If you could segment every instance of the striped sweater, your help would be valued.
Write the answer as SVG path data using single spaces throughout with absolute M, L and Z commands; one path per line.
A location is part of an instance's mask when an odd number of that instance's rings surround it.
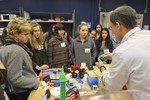
M 48 61 L 50 65 L 49 66 L 53 68 L 61 68 L 63 64 L 64 65 L 70 66 L 69 63 L 70 65 L 69 58 L 69 47 L 68 42 L 64 39 L 58 39 L 55 37 L 53 37 L 49 40 L 48 45 Z

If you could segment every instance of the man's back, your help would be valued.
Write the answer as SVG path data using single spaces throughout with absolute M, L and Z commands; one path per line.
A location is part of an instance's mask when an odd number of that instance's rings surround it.
M 116 48 L 113 53 L 112 64 L 113 68 L 112 68 L 115 73 L 115 74 L 112 75 L 114 76 L 118 75 L 112 80 L 117 82 L 120 81 L 120 85 L 118 87 L 117 85 L 113 84 L 112 86 L 116 86 L 116 89 L 120 89 L 122 85 L 126 85 L 124 84 L 125 82 L 129 90 L 139 90 L 145 92 L 150 93 L 150 85 L 149 87 L 150 81 L 147 80 L 150 80 L 150 71 L 149 73 L 150 67 L 149 68 L 150 62 L 150 60 L 149 62 L 150 56 L 149 57 L 150 51 L 150 31 L 148 31 L 140 30 L 139 28 L 135 28 L 128 33 L 126 35 L 121 42 L 122 42 L 121 45 Z

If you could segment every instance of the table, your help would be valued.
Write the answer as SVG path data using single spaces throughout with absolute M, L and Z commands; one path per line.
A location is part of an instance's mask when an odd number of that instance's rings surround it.
M 41 95 L 44 94 L 45 94 L 46 89 L 51 89 L 51 87 L 47 86 L 43 88 L 39 88 L 36 90 L 32 90 L 30 95 L 29 96 L 28 100 L 41 100 Z M 80 95 L 82 99 L 82 100 L 86 100 L 87 97 L 86 96 L 92 95 L 97 93 L 97 91 L 93 90 L 92 91 L 89 85 L 88 86 L 87 80 L 84 80 L 83 78 L 84 83 L 85 83 L 83 87 L 80 87 L 83 89 L 87 91 L 87 92 L 80 94 Z M 88 77 L 98 77 L 99 82 L 98 80 L 99 89 L 101 90 L 101 85 L 100 81 L 101 77 L 100 79 L 101 75 L 101 73 L 98 68 L 94 66 L 93 68 L 95 69 L 91 70 L 88 70 L 87 68 L 86 72 L 88 73 Z M 111 65 L 110 64 L 106 64 L 108 65 L 105 65 L 108 71 L 109 71 Z M 51 95 L 51 97 L 47 100 L 54 100 L 54 98 L 57 98 Z
M 5 68 L 1 61 L 0 62 L 0 69 L 5 69 Z

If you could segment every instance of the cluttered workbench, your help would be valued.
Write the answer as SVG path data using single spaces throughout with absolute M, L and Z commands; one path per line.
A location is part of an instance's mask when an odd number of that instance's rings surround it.
M 72 100 L 71 98 L 80 98 L 82 100 L 86 99 L 87 96 L 95 94 L 102 89 L 100 81 L 101 73 L 97 67 L 93 67 L 93 69 L 92 70 L 87 68 L 85 70 L 84 76 L 82 75 L 80 75 L 80 71 L 75 71 L 77 74 L 72 73 L 72 77 L 70 77 L 69 73 L 66 73 L 66 94 L 68 99 L 65 100 Z M 41 72 L 39 76 L 41 81 L 41 84 L 37 90 L 32 90 L 30 95 L 29 96 L 28 100 L 48 100 L 46 99 L 42 99 L 45 97 L 43 96 L 47 96 L 44 98 L 49 98 L 47 99 L 50 100 L 60 100 L 57 98 L 60 98 L 60 87 L 59 76 L 61 71 L 60 70 L 62 69 L 56 69 L 52 68 L 54 69 L 49 69 Z M 109 71 L 110 65 L 111 64 L 106 64 L 108 65 L 105 65 L 108 71 Z M 48 95 L 46 92 L 49 92 Z M 49 77 L 44 77 L 47 76 Z M 77 100 L 79 99 L 75 99 Z

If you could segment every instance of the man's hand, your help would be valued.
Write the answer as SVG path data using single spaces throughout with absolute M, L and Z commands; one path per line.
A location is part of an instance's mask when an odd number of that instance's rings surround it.
M 106 67 L 104 66 L 102 66 L 98 69 L 100 69 L 100 72 L 106 71 Z
M 104 58 L 106 58 L 108 60 L 112 60 L 112 53 L 108 52 L 107 52 L 103 54 Z
M 102 61 L 100 61 L 102 60 L 98 58 L 98 62 L 94 63 L 97 65 L 95 66 L 99 68 L 104 65 Z
M 102 72 L 106 70 L 106 68 L 101 60 L 102 59 L 98 59 L 99 62 L 94 63 L 96 64 L 96 68 L 97 66 L 100 70 L 100 72 Z

